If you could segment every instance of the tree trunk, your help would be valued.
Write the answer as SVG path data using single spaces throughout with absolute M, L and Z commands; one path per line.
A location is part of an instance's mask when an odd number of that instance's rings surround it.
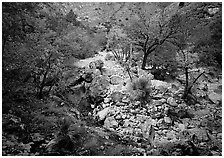
M 188 94 L 189 78 L 188 80 L 188 67 L 185 67 L 185 76 L 186 80 L 185 78 L 186 82 L 183 96 L 182 95 L 182 99 L 186 99 Z
M 48 59 L 48 67 L 47 67 L 45 72 L 44 75 L 43 79 L 40 86 L 39 93 L 38 95 L 40 99 L 43 97 L 43 89 L 45 85 L 46 77 L 47 79 L 47 74 L 49 73 L 50 67 L 51 66 L 50 63 L 50 59 L 52 55 L 53 54 L 51 54 Z
M 144 53 L 142 64 L 141 69 L 145 70 L 146 68 L 145 69 L 146 66 L 148 54 L 146 53 Z
M 41 84 L 38 96 L 39 96 L 40 99 L 42 99 L 43 95 L 43 89 L 45 85 L 45 83 L 46 77 L 48 73 L 48 68 L 45 73 L 42 81 Z

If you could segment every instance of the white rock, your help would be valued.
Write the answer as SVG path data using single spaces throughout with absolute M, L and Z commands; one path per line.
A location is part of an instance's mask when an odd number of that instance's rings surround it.
M 114 118 L 115 117 L 109 117 L 105 119 L 104 123 L 104 127 L 108 129 L 110 128 L 114 128 L 118 127 L 118 123 L 117 122 Z
M 93 104 L 91 104 L 91 108 L 94 109 L 95 107 L 95 105 Z
M 178 105 L 175 100 L 174 98 L 170 97 L 167 99 L 167 103 L 174 107 L 178 106 Z
M 155 106 L 159 106 L 163 104 L 164 103 L 160 100 L 152 100 L 152 105 Z
M 134 105 L 137 106 L 141 104 L 141 102 L 140 101 L 136 101 Z
M 163 103 L 167 102 L 166 101 L 166 99 L 163 98 L 159 100 L 162 102 Z
M 158 120 L 157 124 L 162 124 L 164 119 L 162 118 Z
M 102 107 L 105 108 L 110 106 L 110 104 L 102 104 Z
M 123 82 L 123 81 L 122 77 L 121 77 L 117 75 L 113 75 L 112 77 L 111 75 L 110 81 L 112 85 L 116 85 L 124 83 Z
M 126 115 L 124 113 L 121 117 L 123 118 L 121 119 L 125 119 L 126 117 Z
M 110 98 L 104 98 L 104 103 L 109 103 L 110 102 Z
M 99 118 L 99 120 L 104 120 L 108 113 L 109 113 L 110 109 L 110 107 L 108 107 L 98 112 L 97 115 Z
M 217 136 L 218 139 L 221 139 L 222 137 L 222 133 L 218 133 Z
M 182 131 L 186 130 L 185 129 L 185 125 L 183 124 L 178 124 L 178 128 Z
M 160 89 L 161 87 L 168 88 L 170 85 L 171 84 L 163 81 L 155 80 L 151 80 L 152 86 L 156 88 L 154 89 Z
M 166 117 L 165 115 L 164 120 L 164 122 L 168 124 L 171 124 L 172 122 L 171 118 L 170 117 Z
M 167 107 L 164 108 L 164 113 L 167 114 L 168 114 L 169 108 Z
M 157 119 L 151 119 L 151 124 L 154 126 L 156 126 L 157 122 Z
M 117 120 L 121 119 L 122 118 L 121 115 L 118 115 L 114 118 Z
M 129 98 L 126 98 L 122 99 L 122 102 L 125 103 L 129 103 L 130 101 L 130 99 Z
M 209 99 L 213 101 L 214 103 L 218 103 L 217 102 L 222 100 L 222 95 L 218 94 L 214 92 L 213 92 L 208 95 Z

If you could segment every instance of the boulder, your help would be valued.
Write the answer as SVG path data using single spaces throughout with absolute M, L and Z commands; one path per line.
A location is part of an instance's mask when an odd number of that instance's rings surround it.
M 78 104 L 80 103 L 83 98 L 85 98 L 86 94 L 85 93 L 85 89 L 84 85 L 79 85 L 72 87 L 70 90 L 70 92 L 66 94 L 66 96 L 68 99 L 70 101 L 74 104 L 79 106 Z
M 108 129 L 113 128 L 119 127 L 118 126 L 118 122 L 116 121 L 114 117 L 107 117 L 104 122 L 104 127 Z
M 209 140 L 209 138 L 206 130 L 198 128 L 194 128 L 190 129 L 187 129 L 183 131 L 185 133 L 185 137 L 186 135 L 188 139 L 188 137 L 193 137 L 191 136 L 195 135 L 196 139 L 201 142 L 205 142 Z
M 94 76 L 96 76 L 95 72 L 96 73 L 97 72 L 92 71 L 94 70 L 84 69 L 82 72 L 81 76 L 85 81 L 85 82 L 89 83 L 93 80 Z
M 138 69 L 138 78 L 147 78 L 148 80 L 152 80 L 154 77 L 152 74 L 144 70 L 140 69 Z
M 123 81 L 122 77 L 121 77 L 117 75 L 112 75 L 110 78 L 110 82 L 112 85 L 116 85 L 124 83 L 123 82 Z
M 133 122 L 129 120 L 131 119 L 125 119 L 124 122 L 123 127 L 132 127 L 136 124 Z
M 100 121 L 105 119 L 108 114 L 110 110 L 110 107 L 108 107 L 98 112 L 97 115 L 98 116 Z
M 180 131 L 184 131 L 186 127 L 184 126 L 186 125 L 180 123 L 179 122 L 178 127 L 180 130 Z
M 220 102 L 221 100 L 222 102 L 222 95 L 219 94 L 214 92 L 210 92 L 212 93 L 208 94 L 209 99 L 213 102 L 216 103 Z
M 121 102 L 124 96 L 125 95 L 120 92 L 113 92 L 111 95 L 111 100 L 114 102 Z
M 171 124 L 172 122 L 171 118 L 170 117 L 166 117 L 165 115 L 164 120 L 164 122 L 168 124 Z
M 99 59 L 100 60 L 93 61 L 89 63 L 89 68 L 92 69 L 97 69 L 101 70 L 104 65 L 104 62 L 103 61 Z
M 152 103 L 150 103 L 154 106 L 159 106 L 163 104 L 164 102 L 160 100 L 152 100 Z
M 167 103 L 172 106 L 174 107 L 178 106 L 178 105 L 175 100 L 174 98 L 170 97 L 167 99 Z
M 105 97 L 107 92 L 109 88 L 109 78 L 108 78 L 104 76 L 99 76 L 95 77 L 91 83 L 90 83 L 88 87 L 89 91 L 89 95 L 94 98 L 100 97 L 103 98 Z
M 156 89 L 160 89 L 164 88 L 169 89 L 167 88 L 171 85 L 168 83 L 163 81 L 155 80 L 151 80 L 151 82 L 152 86 Z
M 112 60 L 114 61 L 114 55 L 113 55 L 109 53 L 108 52 L 105 56 L 105 61 Z

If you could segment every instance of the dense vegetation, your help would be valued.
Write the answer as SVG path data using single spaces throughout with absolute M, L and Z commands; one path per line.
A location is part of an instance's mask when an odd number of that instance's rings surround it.
M 220 92 L 222 60 L 222 4 L 218 2 L 206 2 L 190 3 L 186 2 L 176 3 L 163 2 L 159 3 L 153 2 L 148 3 L 142 2 L 137 3 L 117 2 L 77 3 L 19 2 L 2 2 L 2 137 L 3 143 L 2 150 L 2 155 L 140 155 L 219 155 L 223 151 L 218 143 L 220 139 L 221 120 L 220 115 L 221 106 Z M 157 138 L 161 130 L 167 130 L 176 126 L 184 133 L 178 141 L 169 142 L 164 146 L 158 143 Z M 124 125 L 134 116 L 139 118 L 141 113 L 141 132 L 136 134 L 134 138 L 129 136 L 135 134 L 126 132 L 123 133 L 117 129 Z M 199 119 L 193 129 L 197 128 L 201 131 L 192 134 L 185 123 L 187 118 L 191 120 Z M 207 118 L 198 118 L 205 113 Z M 186 130 L 190 136 L 185 138 Z M 135 129 L 131 124 L 128 128 Z M 201 140 L 198 135 L 203 135 Z M 153 120 L 158 121 L 154 125 Z M 127 87 L 126 91 L 121 88 Z M 192 108 L 195 113 L 191 113 Z

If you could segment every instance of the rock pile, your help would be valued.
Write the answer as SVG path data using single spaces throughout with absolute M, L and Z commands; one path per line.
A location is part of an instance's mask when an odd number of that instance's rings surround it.
M 120 134 L 123 139 L 130 139 L 138 143 L 143 144 L 145 143 L 147 148 L 141 148 L 142 152 L 149 151 L 149 156 L 151 151 L 147 147 L 158 146 L 168 142 L 170 143 L 177 142 L 181 140 L 189 140 L 193 136 L 198 142 L 206 142 L 209 138 L 207 131 L 201 123 L 201 120 L 205 117 L 211 117 L 209 115 L 212 111 L 217 110 L 212 103 L 207 113 L 201 112 L 205 115 L 198 115 L 198 112 L 209 103 L 196 104 L 194 107 L 187 106 L 183 101 L 179 99 L 184 89 L 184 87 L 179 83 L 169 83 L 157 80 L 153 80 L 153 75 L 142 70 L 137 70 L 134 77 L 134 80 L 142 77 L 150 81 L 151 81 L 149 94 L 147 94 L 150 99 L 146 102 L 142 102 L 138 97 L 134 99 L 130 97 L 130 93 L 134 96 L 142 95 L 142 91 L 133 91 L 132 84 L 127 74 L 124 74 L 121 68 L 119 66 L 116 70 L 105 67 L 101 69 L 103 73 L 98 73 L 96 69 L 86 70 L 82 71 L 81 76 L 86 79 L 88 75 L 90 83 L 85 83 L 86 92 L 93 98 L 100 98 L 98 102 L 97 101 L 91 102 L 92 115 L 95 120 L 102 123 L 103 127 L 111 131 L 114 131 Z M 217 141 L 221 141 L 220 136 L 221 130 L 214 125 L 210 125 L 213 129 L 212 137 L 218 138 Z M 202 84 L 200 89 L 206 89 Z M 219 114 L 215 117 L 222 117 Z M 177 155 L 178 155 L 178 151 L 174 151 Z M 208 125 L 208 122 L 204 123 Z

